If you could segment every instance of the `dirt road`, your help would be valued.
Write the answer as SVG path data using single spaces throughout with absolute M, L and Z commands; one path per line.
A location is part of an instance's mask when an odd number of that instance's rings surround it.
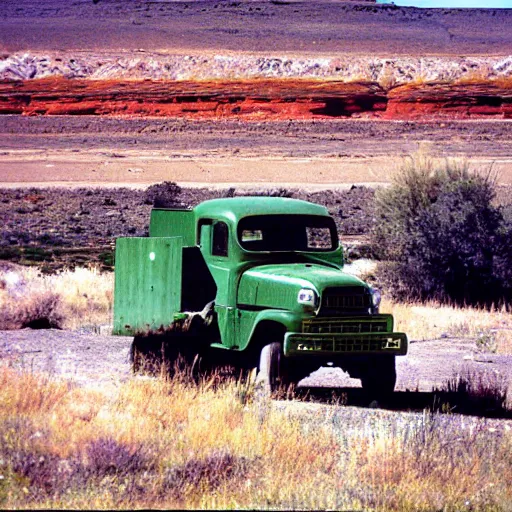
M 48 372 L 60 378 L 70 379 L 79 384 L 105 390 L 112 390 L 131 377 L 128 357 L 131 337 L 104 336 L 68 331 L 26 329 L 19 331 L 0 331 L 0 360 L 9 360 L 16 366 L 26 370 Z M 433 387 L 441 388 L 445 382 L 459 373 L 469 371 L 476 374 L 499 375 L 509 384 L 509 396 L 512 391 L 512 356 L 479 352 L 473 339 L 443 339 L 417 342 L 411 342 L 408 356 L 397 358 L 398 381 L 395 396 L 388 406 L 400 409 L 418 409 L 432 405 L 434 398 Z M 338 368 L 321 368 L 301 383 L 313 398 L 330 398 L 333 391 L 347 395 L 343 398 L 353 405 L 364 405 L 358 392 L 359 380 L 351 379 Z

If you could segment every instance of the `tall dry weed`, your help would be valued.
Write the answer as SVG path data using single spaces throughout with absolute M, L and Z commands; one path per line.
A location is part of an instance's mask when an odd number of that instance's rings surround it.
M 55 381 L 45 374 L 35 374 L 27 372 L 19 374 L 4 366 L 0 366 L 0 416 L 12 416 L 33 415 L 41 413 L 49 413 L 54 406 L 70 392 L 70 387 L 69 383 Z
M 506 485 L 512 473 L 512 435 L 510 430 L 492 428 L 483 420 L 467 419 L 454 415 L 396 413 L 318 404 L 274 402 L 242 402 L 235 382 L 224 382 L 213 388 L 207 380 L 194 386 L 185 378 L 136 378 L 122 385 L 117 396 L 88 398 L 89 389 L 79 391 L 38 377 L 7 370 L 0 391 L 1 404 L 12 404 L 0 410 L 0 502 L 3 508 L 105 508 L 298 509 L 461 510 L 469 499 L 473 510 L 503 509 L 512 497 L 512 490 Z M 85 416 L 72 413 L 74 401 L 100 401 L 100 408 Z M 19 398 L 30 389 L 34 397 L 48 397 L 23 401 Z

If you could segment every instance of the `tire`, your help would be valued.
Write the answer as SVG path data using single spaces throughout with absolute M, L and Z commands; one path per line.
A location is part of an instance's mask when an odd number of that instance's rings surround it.
M 281 388 L 287 387 L 290 383 L 287 364 L 283 351 L 281 342 L 273 342 L 264 346 L 261 350 L 258 368 L 258 373 L 256 382 L 262 389 L 271 394 L 276 392 Z
M 163 360 L 163 354 L 164 344 L 162 339 L 157 336 L 135 336 L 130 349 L 130 361 L 132 368 L 133 374 L 156 374 L 161 367 Z
M 161 334 L 163 335 L 137 336 L 133 339 L 130 351 L 130 362 L 134 374 L 158 375 L 163 372 L 171 377 L 177 374 L 188 374 L 197 381 L 201 376 L 207 375 L 207 371 L 212 371 L 210 367 L 210 361 L 206 354 L 195 346 L 192 339 L 187 339 L 171 334 Z
M 397 378 L 396 371 L 395 356 L 380 356 L 371 358 L 365 368 L 362 369 L 360 378 L 363 389 L 371 398 L 385 398 L 391 395 L 394 391 Z

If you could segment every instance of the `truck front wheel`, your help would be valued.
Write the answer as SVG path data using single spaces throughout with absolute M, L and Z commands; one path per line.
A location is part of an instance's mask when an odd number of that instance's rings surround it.
M 396 384 L 397 374 L 396 376 L 395 356 L 380 356 L 369 359 L 367 365 L 361 369 L 361 383 L 364 391 L 373 398 L 385 398 L 393 393 Z
M 260 355 L 256 384 L 261 386 L 262 388 L 271 393 L 275 392 L 281 387 L 286 387 L 290 384 L 288 373 L 287 362 L 284 355 L 281 342 L 272 342 L 262 347 Z

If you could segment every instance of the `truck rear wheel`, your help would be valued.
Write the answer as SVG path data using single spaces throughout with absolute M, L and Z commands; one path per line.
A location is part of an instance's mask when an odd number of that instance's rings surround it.
M 395 356 L 380 356 L 371 358 L 365 368 L 361 369 L 361 383 L 364 391 L 373 398 L 385 398 L 393 393 L 396 383 L 397 376 L 396 373 Z
M 153 374 L 157 373 L 161 366 L 163 359 L 163 349 L 164 347 L 162 339 L 156 336 L 135 336 L 130 349 L 130 361 L 133 373 L 137 374 L 146 373 Z
M 261 350 L 256 383 L 268 392 L 273 393 L 277 391 L 281 387 L 285 387 L 289 385 L 289 378 L 287 364 L 283 351 L 281 342 L 273 342 L 264 346 Z
M 310 374 L 315 371 L 320 367 L 320 364 L 311 364 L 311 362 L 306 363 L 306 362 L 295 360 L 289 362 L 287 367 L 288 377 L 288 383 L 296 385 L 303 379 L 309 377 Z

